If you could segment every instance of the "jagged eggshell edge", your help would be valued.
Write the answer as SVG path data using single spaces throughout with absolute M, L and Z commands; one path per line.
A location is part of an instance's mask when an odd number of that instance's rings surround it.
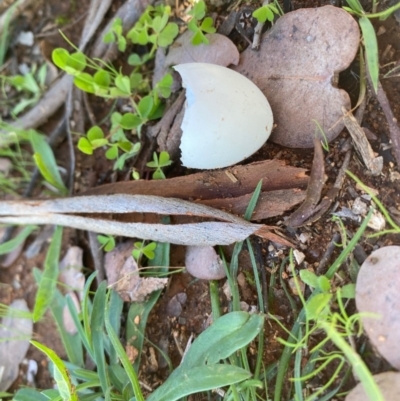
M 265 96 L 255 84 L 242 75 L 228 68 L 216 65 L 204 63 L 185 63 L 174 67 L 181 76 L 186 93 L 186 109 L 181 127 L 183 132 L 181 142 L 182 164 L 187 167 L 201 169 L 212 169 L 221 168 L 236 164 L 250 156 L 263 146 L 270 135 L 273 124 L 273 117 L 271 108 Z

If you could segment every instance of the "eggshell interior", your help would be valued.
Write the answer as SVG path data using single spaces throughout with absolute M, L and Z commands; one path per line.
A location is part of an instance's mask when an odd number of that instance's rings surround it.
M 186 88 L 186 109 L 181 127 L 183 132 L 181 141 L 182 163 L 186 167 L 202 169 L 213 169 L 226 167 L 237 163 L 250 156 L 263 146 L 270 135 L 273 124 L 273 117 L 271 108 L 265 96 L 254 83 L 242 75 L 225 67 L 204 63 L 188 63 L 175 66 L 182 78 L 184 88 Z

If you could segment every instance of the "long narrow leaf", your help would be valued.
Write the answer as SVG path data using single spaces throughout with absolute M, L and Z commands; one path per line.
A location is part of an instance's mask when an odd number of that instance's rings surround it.
M 54 300 L 50 305 L 50 309 L 52 313 L 56 323 L 58 330 L 60 334 L 63 345 L 68 357 L 68 359 L 72 364 L 83 367 L 84 363 L 82 347 L 82 343 L 79 335 L 75 334 L 73 335 L 66 331 L 64 326 L 63 311 L 64 308 L 67 304 L 66 299 L 57 288 L 56 290 Z M 37 283 L 40 283 L 42 277 L 42 273 L 38 268 L 33 270 L 34 277 Z
M 8 254 L 18 247 L 21 243 L 23 243 L 28 236 L 37 228 L 37 226 L 31 225 L 26 227 L 17 235 L 17 236 L 10 240 L 1 244 L 0 245 L 0 255 Z
M 138 350 L 139 354 L 134 363 L 134 369 L 138 372 L 140 363 L 144 338 L 145 330 L 149 314 L 157 301 L 162 291 L 154 291 L 145 302 L 136 302 L 131 304 L 128 315 L 127 324 L 127 342 Z M 159 243 L 155 251 L 155 259 L 149 260 L 148 265 L 159 267 L 158 271 L 166 271 L 170 263 L 169 253 L 170 253 L 170 243 Z M 169 218 L 163 217 L 163 223 L 169 222 Z
M 124 302 L 123 301 L 116 291 L 112 290 L 111 289 L 111 293 L 108 311 L 109 315 L 109 319 L 112 326 L 114 330 L 117 334 L 120 332 L 121 320 L 122 311 Z M 114 348 L 110 345 L 109 350 L 110 365 L 118 363 L 118 357 Z
M 111 342 L 115 349 L 123 365 L 131 383 L 136 399 L 136 401 L 144 401 L 144 398 L 140 388 L 140 386 L 137 375 L 132 365 L 129 360 L 127 355 L 120 342 L 117 335 L 114 330 L 109 320 L 108 315 L 108 309 L 105 315 L 105 326 Z
M 86 350 L 92 359 L 94 360 L 94 355 L 92 347 L 90 342 L 83 327 L 74 303 L 69 295 L 67 295 L 66 298 L 66 303 L 71 316 L 74 323 L 77 329 L 79 338 L 80 338 Z M 83 366 L 79 364 L 75 365 L 81 366 Z
M 57 227 L 54 233 L 50 246 L 46 255 L 43 274 L 36 296 L 33 314 L 33 320 L 36 322 L 41 319 L 52 301 L 56 290 L 57 279 L 59 272 L 59 261 L 63 229 L 62 227 Z
M 58 168 L 52 149 L 43 136 L 32 130 L 31 133 L 31 144 L 34 150 L 34 159 L 37 166 L 40 172 L 45 179 L 47 181 L 53 186 L 59 190 L 63 194 L 67 194 L 68 191 L 63 182 L 60 174 Z
M 92 347 L 94 354 L 97 370 L 104 394 L 110 387 L 110 381 L 107 373 L 104 348 L 104 321 L 105 315 L 106 293 L 106 281 L 103 281 L 98 288 L 95 294 L 93 302 L 93 308 L 91 317 L 92 339 Z
M 216 365 L 208 365 L 199 367 L 195 367 L 181 374 L 177 375 L 172 374 L 169 379 L 148 397 L 146 401 L 174 401 L 191 394 L 197 393 L 202 391 L 206 391 L 240 382 L 245 380 L 251 377 L 251 373 L 243 369 L 236 366 L 230 365 L 214 364 Z
M 57 383 L 58 389 L 63 400 L 66 401 L 78 401 L 78 399 L 74 385 L 72 384 L 67 370 L 64 365 L 62 361 L 57 355 L 54 351 L 44 345 L 32 340 L 31 343 L 33 345 L 47 355 L 48 358 L 53 362 L 54 366 L 54 377 Z
M 190 348 L 181 364 L 182 369 L 187 369 L 207 363 L 212 364 L 228 357 L 236 351 L 249 343 L 260 331 L 263 325 L 264 317 L 260 315 L 251 315 L 246 312 L 232 312 L 221 317 L 214 323 L 196 339 Z
M 44 395 L 40 393 L 36 390 L 32 388 L 22 388 L 17 391 L 13 398 L 13 401 L 48 401 L 48 398 Z
M 375 31 L 373 25 L 367 17 L 364 16 L 359 19 L 359 23 L 363 34 L 363 38 L 365 49 L 366 57 L 366 61 L 368 68 L 372 83 L 376 94 L 378 89 L 379 75 L 379 62 L 378 45 Z

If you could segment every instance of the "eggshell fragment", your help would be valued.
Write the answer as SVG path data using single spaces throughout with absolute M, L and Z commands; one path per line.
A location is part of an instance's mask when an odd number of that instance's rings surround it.
M 357 309 L 362 313 L 361 319 L 366 332 L 371 342 L 377 349 L 382 356 L 394 367 L 400 370 L 400 320 L 399 316 L 400 308 L 400 246 L 387 246 L 374 251 L 364 262 L 361 267 L 357 278 L 356 289 L 356 301 Z
M 186 167 L 202 169 L 211 169 L 227 167 L 241 161 L 256 152 L 266 141 L 270 135 L 273 123 L 272 111 L 266 98 L 257 86 L 244 76 L 227 68 L 216 65 L 204 63 L 188 63 L 178 65 L 174 67 L 182 77 L 183 85 L 186 89 L 186 108 L 184 118 L 181 126 L 183 133 L 181 141 L 182 163 Z

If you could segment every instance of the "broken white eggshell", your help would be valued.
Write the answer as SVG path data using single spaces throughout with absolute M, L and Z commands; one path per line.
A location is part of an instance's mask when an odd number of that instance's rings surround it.
M 186 167 L 202 169 L 213 169 L 226 167 L 237 163 L 250 156 L 263 146 L 270 135 L 273 124 L 273 117 L 271 108 L 265 96 L 257 86 L 244 76 L 228 68 L 216 65 L 204 63 L 188 63 L 178 65 L 173 68 L 182 76 L 183 86 L 186 90 L 186 109 L 181 127 L 183 132 L 181 141 L 182 163 Z

